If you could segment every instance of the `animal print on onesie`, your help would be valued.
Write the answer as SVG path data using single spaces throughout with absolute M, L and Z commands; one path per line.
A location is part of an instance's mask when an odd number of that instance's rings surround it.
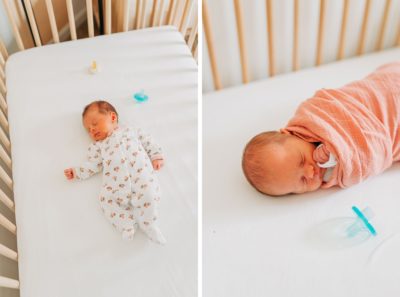
M 157 225 L 157 204 L 160 199 L 160 188 L 151 161 L 158 159 L 163 159 L 160 147 L 153 142 L 152 138 L 141 131 L 130 127 L 117 127 L 112 134 L 103 140 L 92 143 L 88 149 L 88 161 L 82 165 L 74 168 L 78 179 L 86 179 L 103 170 L 103 180 L 101 192 L 99 197 L 101 208 L 105 216 L 122 235 L 123 239 L 132 239 L 138 227 L 152 240 L 158 243 L 165 243 L 165 240 Z

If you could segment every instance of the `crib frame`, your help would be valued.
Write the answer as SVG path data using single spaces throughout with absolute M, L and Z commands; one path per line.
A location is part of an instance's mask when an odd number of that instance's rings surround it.
M 202 0 L 202 16 L 205 39 L 210 62 L 212 76 L 215 90 L 222 89 L 221 77 L 218 68 L 215 50 L 214 38 L 208 5 L 208 0 Z M 243 85 L 251 80 L 248 68 L 247 51 L 245 40 L 242 7 L 244 0 L 232 0 L 234 4 L 240 59 L 242 81 Z M 274 10 L 272 0 L 265 0 L 267 25 L 268 65 L 268 72 L 270 77 L 276 75 L 274 45 L 275 38 L 274 33 Z M 323 65 L 323 47 L 326 8 L 326 0 L 320 0 L 319 21 L 316 49 L 315 66 Z M 292 57 L 292 71 L 296 71 L 300 69 L 299 58 L 299 35 L 298 31 L 299 17 L 299 0 L 294 0 L 294 19 Z M 340 23 L 340 32 L 336 60 L 340 60 L 344 58 L 344 52 L 345 40 L 349 11 L 349 0 L 344 0 L 342 15 L 342 19 Z M 371 0 L 366 0 L 361 28 L 358 43 L 357 55 L 362 55 L 365 50 L 365 44 L 367 33 L 367 26 L 370 13 Z M 375 51 L 379 51 L 383 49 L 384 35 L 387 28 L 387 22 L 392 0 L 385 0 L 385 6 L 381 19 L 378 37 L 376 40 Z M 400 46 L 400 29 L 398 29 L 394 46 Z
M 193 13 L 198 0 L 170 0 L 167 8 L 165 0 L 153 0 L 150 13 L 147 5 L 151 2 L 147 0 L 136 0 L 136 12 L 134 16 L 133 30 L 145 28 L 147 22 L 151 28 L 163 25 L 173 25 L 180 31 L 193 55 L 197 61 L 198 22 L 197 14 Z M 4 43 L 0 37 L 0 181 L 5 185 L 4 189 L 0 187 L 0 200 L 15 216 L 15 205 L 13 199 L 13 189 L 11 147 L 9 135 L 9 127 L 7 113 L 7 95 L 5 67 L 9 54 Z M 111 24 L 112 12 L 111 0 L 105 0 L 104 7 L 105 35 L 128 31 L 130 17 L 129 8 L 130 0 L 122 0 L 118 3 L 122 6 L 121 30 L 113 33 Z M 24 50 L 25 46 L 22 40 L 9 0 L 2 0 L 19 50 Z M 28 19 L 31 26 L 34 43 L 38 47 L 43 46 L 33 12 L 31 0 L 24 0 Z M 53 9 L 52 0 L 45 0 L 51 29 L 53 42 L 57 43 L 61 42 L 56 22 L 56 17 Z M 72 0 L 66 0 L 68 20 L 71 36 L 71 40 L 77 40 L 76 27 Z M 92 0 L 86 0 L 86 8 L 88 31 L 89 38 L 94 37 L 94 18 Z M 18 263 L 18 251 L 8 248 L 0 237 L 0 256 L 8 258 Z M 0 212 L 0 225 L 9 231 L 16 240 L 17 232 L 17 225 Z M 0 287 L 20 290 L 19 280 L 0 275 Z

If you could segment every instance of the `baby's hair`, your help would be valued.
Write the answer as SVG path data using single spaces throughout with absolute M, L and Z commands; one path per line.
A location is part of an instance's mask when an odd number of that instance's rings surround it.
M 101 114 L 106 114 L 110 112 L 114 112 L 116 114 L 117 118 L 117 123 L 118 121 L 118 114 L 115 108 L 110 103 L 106 101 L 99 100 L 97 101 L 92 102 L 85 107 L 82 114 L 82 116 L 83 118 L 90 108 L 94 106 L 98 108 L 98 112 L 103 113 Z
M 259 134 L 253 137 L 247 144 L 244 149 L 242 159 L 242 168 L 245 176 L 248 182 L 258 191 L 264 194 L 273 195 L 265 189 L 266 181 L 271 174 L 271 171 L 268 171 L 263 164 L 262 154 L 263 150 L 265 150 L 267 146 L 275 144 L 282 145 L 286 140 L 290 138 L 290 135 L 282 133 L 278 131 L 268 131 Z

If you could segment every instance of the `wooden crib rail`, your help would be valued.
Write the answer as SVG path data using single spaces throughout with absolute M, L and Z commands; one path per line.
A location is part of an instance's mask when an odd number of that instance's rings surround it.
M 301 67 L 299 58 L 300 42 L 305 38 L 299 39 L 299 17 L 300 9 L 299 0 L 287 0 L 279 1 L 265 0 L 266 16 L 265 14 L 267 34 L 266 39 L 268 51 L 268 76 L 272 78 L 276 73 L 275 67 L 277 63 L 275 55 L 277 40 L 286 36 L 276 36 L 275 18 L 276 14 L 274 5 L 287 1 L 288 7 L 293 4 L 293 44 L 291 48 L 292 54 L 292 71 L 298 71 Z M 248 83 L 251 79 L 252 75 L 249 69 L 247 47 L 251 48 L 251 44 L 245 42 L 246 38 L 246 24 L 245 15 L 243 15 L 243 8 L 250 2 L 243 0 L 224 1 L 227 3 L 223 9 L 226 10 L 229 4 L 233 7 L 236 24 L 237 45 L 239 50 L 242 83 Z M 205 48 L 208 52 L 209 60 L 214 87 L 217 90 L 223 87 L 221 81 L 220 72 L 217 65 L 223 62 L 217 61 L 217 53 L 218 49 L 213 38 L 212 24 L 216 27 L 221 27 L 217 19 L 212 20 L 210 16 L 209 6 L 214 3 L 210 0 L 203 0 L 203 19 L 205 39 Z M 310 2 L 310 5 L 319 5 L 318 24 L 315 48 L 316 50 L 314 66 L 318 66 L 324 63 L 324 40 L 332 37 L 327 35 L 327 27 L 330 15 L 328 5 L 328 1 L 324 0 Z M 337 49 L 336 60 L 343 59 L 346 40 L 346 34 L 349 29 L 348 23 L 350 10 L 349 0 L 335 1 L 343 6 L 340 20 L 333 23 L 333 25 L 338 24 L 339 28 L 339 37 L 337 41 Z M 359 38 L 356 42 L 356 55 L 362 55 L 365 50 L 366 39 L 369 32 L 373 31 L 374 28 L 369 28 L 372 0 L 365 0 L 364 9 L 360 26 Z M 383 49 L 385 36 L 388 26 L 389 13 L 392 6 L 392 0 L 385 0 L 383 12 L 379 15 L 375 14 L 380 21 L 378 25 L 374 23 L 377 30 L 374 51 L 379 51 Z M 400 44 L 400 29 L 398 28 L 396 39 L 392 46 L 396 46 Z M 214 9 L 220 9 L 221 5 L 213 5 Z M 220 49 L 225 52 L 231 48 Z M 214 11 L 215 15 L 222 12 Z M 264 41 L 257 39 L 257 43 Z
M 182 34 L 187 42 L 191 33 L 195 31 L 197 36 L 197 22 L 196 13 L 193 13 L 194 9 L 198 0 L 169 0 L 168 8 L 164 5 L 166 1 L 162 0 L 136 0 L 136 10 L 135 14 L 130 15 L 130 4 L 133 0 L 114 1 L 108 0 L 104 0 L 104 34 L 110 34 L 118 32 L 125 32 L 129 30 L 129 22 L 130 18 L 134 18 L 133 29 L 139 29 L 164 25 L 174 25 Z M 18 46 L 19 50 L 24 50 L 26 46 L 21 38 L 20 29 L 12 8 L 12 1 L 8 0 L 3 0 L 4 6 L 11 25 L 12 31 Z M 27 15 L 26 26 L 30 26 L 35 46 L 39 46 L 43 45 L 33 11 L 31 0 L 23 0 Z M 46 7 L 52 35 L 52 40 L 55 44 L 61 42 L 60 33 L 58 29 L 56 17 L 53 6 L 52 0 L 45 0 Z M 66 4 L 68 20 L 68 24 L 71 40 L 78 40 L 73 4 L 73 0 L 65 0 Z M 88 31 L 88 37 L 94 37 L 94 32 L 93 9 L 92 0 L 86 0 L 86 12 Z M 113 16 L 120 20 L 117 31 L 113 26 Z M 190 46 L 193 54 L 195 48 Z M 14 6 L 14 10 L 19 8 Z

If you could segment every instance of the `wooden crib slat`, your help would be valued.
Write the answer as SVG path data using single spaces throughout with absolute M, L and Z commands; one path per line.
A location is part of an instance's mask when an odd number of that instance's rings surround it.
M 267 0 L 266 2 L 267 16 L 267 23 L 268 41 L 268 45 L 269 65 L 269 74 L 271 77 L 275 75 L 275 67 L 274 46 L 274 37 L 273 16 L 273 9 L 272 2 L 271 0 Z
M 344 55 L 345 38 L 347 25 L 348 16 L 349 8 L 349 2 L 348 0 L 344 0 L 343 12 L 342 19 L 341 29 L 339 43 L 337 58 L 337 60 L 339 60 L 343 59 Z
M 184 9 L 181 20 L 180 19 L 179 30 L 185 37 L 185 32 L 187 27 L 188 17 L 191 11 L 193 4 L 194 3 L 190 0 L 186 0 L 185 3 Z
M 2 201 L 10 210 L 14 211 L 14 203 L 0 188 L 0 201 Z
M 106 0 L 105 3 L 105 33 L 106 35 L 111 34 L 111 15 L 111 0 Z
M 46 0 L 46 5 L 50 23 L 53 39 L 55 43 L 59 43 L 60 42 L 59 37 L 56 21 L 53 8 L 52 1 L 50 0 Z
M 36 21 L 34 17 L 32 6 L 30 0 L 24 0 L 24 2 L 28 17 L 31 27 L 35 42 L 36 46 L 42 46 L 41 41 L 37 26 Z
M 158 6 L 158 0 L 153 0 L 153 2 L 150 18 L 150 26 L 153 27 L 154 27 L 155 23 L 155 19 Z
M 7 103 L 4 98 L 2 94 L 1 93 L 0 91 L 0 107 L 2 108 L 3 112 L 7 113 L 7 108 L 8 110 Z
M 6 132 L 7 131 L 9 130 L 9 126 L 8 121 L 5 115 L 1 110 L 0 113 L 0 124 Z
M 75 22 L 74 14 L 72 0 L 66 0 L 67 7 L 67 11 L 69 22 L 70 32 L 72 41 L 77 39 L 77 36 Z
M 13 184 L 12 180 L 9 175 L 5 172 L 3 168 L 0 167 L 0 177 L 5 183 L 10 190 L 14 189 L 13 188 Z
M 145 24 L 146 18 L 145 20 L 146 12 L 146 7 L 147 9 L 146 5 L 147 1 L 143 0 L 145 1 L 142 1 L 142 7 L 140 17 L 140 28 L 145 28 Z
M 0 53 L 0 66 L 3 67 L 5 66 L 5 58 L 4 58 L 2 53 Z
M 5 60 L 2 61 L 9 59 L 8 58 L 8 52 L 6 46 L 5 47 L 4 43 L 0 37 L 0 51 L 1 53 L 0 58 Z M 4 65 L 4 62 L 3 63 Z
M 135 29 L 139 29 L 140 27 L 141 14 L 142 6 L 142 0 L 137 0 L 136 5 L 136 16 Z
M 94 37 L 94 28 L 93 15 L 92 0 L 86 0 L 87 17 L 88 27 L 88 33 L 89 37 Z
M 14 279 L 9 278 L 1 276 L 0 277 L 0 287 L 12 288 L 13 289 L 19 289 L 19 281 Z
M 124 0 L 123 7 L 123 32 L 127 32 L 128 31 L 129 21 L 129 2 L 128 0 Z
M 4 162 L 9 169 L 11 169 L 12 165 L 11 159 L 7 153 L 1 145 L 0 146 L 0 157 Z
M 298 46 L 299 16 L 299 7 L 298 0 L 294 0 L 294 11 L 293 32 L 293 43 L 292 62 L 292 70 L 296 72 L 299 68 L 299 63 Z
M 6 94 L 6 90 L 7 92 L 6 88 L 5 83 L 4 84 L 3 79 L 0 79 L 0 91 L 4 94 Z
M 237 29 L 239 44 L 240 54 L 240 58 L 242 70 L 242 79 L 243 83 L 247 83 L 249 82 L 249 78 L 247 60 L 247 53 L 245 40 L 243 24 L 243 17 L 241 4 L 240 0 L 234 0 L 234 5 L 236 17 L 236 21 Z
M 16 226 L 9 220 L 3 215 L 0 212 L 0 225 L 1 225 L 12 233 L 15 234 L 16 234 Z
M 195 47 L 193 55 L 197 63 L 198 61 L 198 46 L 196 46 L 196 49 Z
M 9 5 L 9 0 L 3 0 L 4 6 L 5 9 L 8 16 L 9 20 L 10 21 L 14 37 L 16 40 L 19 50 L 24 50 L 24 46 L 19 32 L 18 27 L 15 20 L 14 16 Z
M 181 11 L 180 6 L 181 6 L 181 2 L 182 1 L 178 0 L 176 1 L 176 5 L 172 13 L 173 13 L 172 18 L 172 25 L 176 26 L 179 30 L 179 25 L 178 16 L 180 15 L 177 13 Z
M 198 22 L 197 15 L 195 15 L 194 18 L 194 24 L 192 28 L 191 29 L 190 34 L 188 40 L 188 46 L 192 52 L 193 50 L 193 45 L 197 35 L 198 35 Z
M 173 19 L 174 13 L 176 6 L 176 0 L 170 0 L 170 1 L 167 17 L 167 24 L 170 25 L 173 23 Z
M 214 49 L 213 38 L 212 34 L 210 21 L 208 7 L 207 2 L 208 1 L 204 0 L 202 2 L 202 16 L 204 29 L 204 33 L 207 45 L 208 52 L 210 60 L 211 67 L 214 85 L 216 90 L 218 90 L 222 88 L 222 86 L 218 70 L 217 68 L 216 57 Z
M 398 30 L 398 31 L 396 39 L 396 41 L 395 45 L 398 46 L 400 45 L 400 27 Z M 398 26 L 399 28 L 400 26 Z
M 139 20 L 138 20 L 139 18 L 140 0 L 136 0 L 135 16 L 134 18 L 133 27 L 134 30 L 137 29 L 138 24 Z
M 159 13 L 158 14 L 156 18 L 157 18 L 156 22 L 157 26 L 161 26 L 162 21 L 164 14 L 164 0 L 161 0 L 160 3 Z
M 0 129 L 0 140 L 6 148 L 9 153 L 11 149 L 11 145 L 10 142 L 8 138 L 2 129 Z
M 11 190 L 12 190 L 13 186 L 13 184 L 12 180 L 9 175 L 5 172 L 3 168 L 0 165 L 0 177 Z
M 7 247 L 2 244 L 0 244 L 0 255 L 2 255 L 12 260 L 17 261 L 18 261 L 18 254 L 13 250 Z
M 317 45 L 317 49 L 316 66 L 318 66 L 322 63 L 323 47 L 324 33 L 325 13 L 325 0 L 320 0 L 320 10 L 319 23 L 318 34 Z
M 364 14 L 361 31 L 360 34 L 360 38 L 358 47 L 357 52 L 358 55 L 362 55 L 364 51 L 365 42 L 366 36 L 367 25 L 369 16 L 371 1 L 372 0 L 366 0 L 366 4 L 364 12 Z
M 380 30 L 379 35 L 378 33 L 378 38 L 376 46 L 376 51 L 378 51 L 382 50 L 384 43 L 384 39 L 387 22 L 390 8 L 391 2 L 391 0 L 386 0 L 384 12 L 381 23 Z

